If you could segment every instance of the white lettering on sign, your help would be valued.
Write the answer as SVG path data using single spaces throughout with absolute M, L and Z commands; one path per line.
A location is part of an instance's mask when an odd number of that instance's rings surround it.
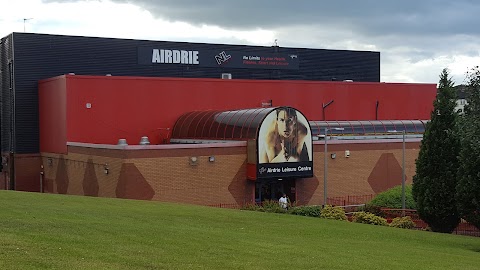
M 268 168 L 267 171 L 267 173 L 271 173 L 280 172 L 280 168 Z
M 297 171 L 296 168 L 287 167 L 283 167 L 285 168 L 282 168 L 282 172 L 296 172 Z
M 313 169 L 309 166 L 299 166 L 298 169 L 298 171 L 310 171 Z
M 177 64 L 188 64 L 199 65 L 199 51 L 172 50 L 160 49 L 153 49 L 152 54 L 152 63 L 156 63 Z
M 215 56 L 215 60 L 216 60 L 218 65 L 221 65 L 231 59 L 232 56 L 228 54 L 224 51 L 222 51 L 222 52 Z
M 275 168 L 270 168 L 266 169 L 266 172 L 269 173 L 290 172 L 312 171 L 312 167 L 308 166 L 304 166 L 292 167 L 285 166 L 287 167 Z M 263 170 L 260 171 L 260 173 L 263 173 L 265 169 L 262 167 Z

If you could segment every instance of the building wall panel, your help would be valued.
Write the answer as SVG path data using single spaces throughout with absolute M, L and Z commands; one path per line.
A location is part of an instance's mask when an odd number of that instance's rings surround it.
M 16 154 L 14 159 L 15 165 L 15 175 L 14 190 L 20 191 L 39 192 L 41 184 L 40 185 L 41 160 L 40 154 Z
M 67 136 L 66 132 L 67 128 L 67 102 L 66 81 L 61 79 L 56 79 L 54 80 L 46 80 L 42 85 L 43 89 L 39 93 L 39 105 L 42 109 L 39 113 L 39 120 L 41 128 L 40 131 L 40 150 L 43 151 L 49 150 L 58 153 L 67 153 L 67 145 L 63 142 L 67 141 Z
M 236 147 L 189 149 L 178 151 L 174 149 L 140 150 L 108 150 L 90 147 L 69 147 L 68 154 L 42 153 L 46 192 L 59 193 L 59 185 L 64 185 L 64 171 L 68 176 L 68 186 L 65 193 L 75 195 L 86 195 L 87 185 L 92 183 L 98 185 L 98 193 L 90 196 L 111 197 L 163 201 L 204 205 L 217 205 L 221 204 L 239 206 L 254 200 L 254 181 L 246 180 L 246 153 L 241 154 L 243 147 Z M 333 143 L 329 145 L 328 160 L 328 198 L 347 196 L 373 195 L 386 189 L 401 184 L 402 171 L 397 169 L 401 162 L 403 154 L 401 139 L 382 143 Z M 323 204 L 324 173 L 323 144 L 317 143 L 314 146 L 314 178 L 298 179 L 296 187 L 298 202 L 304 204 Z M 409 140 L 406 144 L 406 183 L 411 184 L 415 169 L 415 160 L 418 155 L 419 147 L 419 140 Z M 389 166 L 377 166 L 383 155 L 392 155 Z M 89 163 L 93 166 L 93 180 L 86 179 Z M 194 166 L 188 161 L 191 156 L 198 156 L 198 162 Z M 215 162 L 208 162 L 209 153 L 215 156 Z M 380 184 L 385 189 L 375 191 L 375 186 Z M 104 164 L 108 164 L 109 172 L 105 175 Z M 350 150 L 350 156 L 345 158 L 344 151 Z M 330 158 L 331 153 L 337 153 L 335 160 Z M 66 160 L 64 168 L 59 165 Z M 391 186 L 382 185 L 386 182 Z M 54 161 L 49 164 L 48 159 Z M 134 154 L 124 152 L 135 152 Z
M 1 126 L 1 131 L 0 135 L 2 152 L 8 152 L 13 150 L 12 139 L 13 129 L 13 105 L 14 99 L 13 91 L 14 87 L 13 68 L 13 39 L 12 35 L 10 35 L 1 39 L 0 48 L 0 83 L 1 89 L 0 93 L 1 97 L 0 99 L 1 105 L 1 116 L 0 120 Z
M 42 151 L 55 152 L 67 143 L 65 141 L 106 144 L 116 144 L 119 138 L 125 138 L 129 144 L 138 144 L 142 136 L 148 136 L 152 144 L 158 144 L 164 142 L 178 118 L 187 111 L 224 110 L 261 107 L 262 100 L 272 100 L 274 106 L 291 106 L 301 111 L 310 120 L 323 120 L 322 104 L 334 101 L 325 110 L 326 120 L 374 120 L 377 115 L 375 109 L 377 100 L 379 103 L 378 120 L 410 119 L 429 119 L 436 93 L 436 85 L 424 84 L 402 84 L 368 83 L 284 81 L 264 81 L 242 80 L 153 78 L 123 77 L 108 77 L 67 75 L 58 77 L 59 81 L 66 80 L 67 87 L 66 132 L 66 141 L 57 140 L 58 145 L 54 148 L 42 146 Z M 40 82 L 40 92 L 47 91 L 53 79 Z M 47 126 L 41 126 L 42 133 L 60 132 Z M 47 106 L 46 110 L 62 111 Z M 63 106 L 61 102 L 51 106 Z

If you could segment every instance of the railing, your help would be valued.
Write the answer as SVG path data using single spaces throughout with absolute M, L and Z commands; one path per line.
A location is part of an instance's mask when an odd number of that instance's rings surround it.
M 461 218 L 461 222 L 453 232 L 453 234 L 464 235 L 466 235 L 480 237 L 480 230 L 473 225 L 462 219 Z
M 367 203 L 373 199 L 375 195 L 373 194 L 370 194 L 366 195 L 354 195 L 335 197 L 331 197 L 327 198 L 327 204 L 329 205 L 340 206 L 346 206 L 366 204 Z M 247 202 L 243 204 L 229 203 L 224 203 L 212 204 L 206 206 L 220 208 L 241 209 L 245 204 L 250 204 Z M 297 201 L 297 206 L 300 205 Z M 261 205 L 261 202 L 256 204 Z
M 410 216 L 412 220 L 415 224 L 415 229 L 424 230 L 428 228 L 428 224 L 420 219 L 416 210 L 408 209 L 392 209 L 382 208 L 381 210 L 385 215 L 387 222 L 391 222 L 392 219 L 396 217 L 401 217 L 404 212 L 406 216 Z M 452 233 L 455 234 L 462 235 L 475 236 L 480 237 L 480 230 L 473 225 L 462 219 L 461 221 Z
M 220 208 L 237 209 L 240 209 L 244 206 L 234 203 L 221 203 L 217 204 L 213 204 L 209 205 L 206 206 Z
M 328 205 L 341 206 L 354 205 L 361 204 L 365 204 L 372 200 L 373 199 L 375 195 L 373 194 L 369 194 L 367 195 L 353 195 L 337 197 L 333 197 L 327 198 L 327 203 Z
M 352 216 L 355 212 L 362 211 L 362 210 L 365 206 L 365 204 L 356 204 L 354 205 L 346 205 L 336 206 L 342 208 L 343 208 L 348 219 L 350 222 Z

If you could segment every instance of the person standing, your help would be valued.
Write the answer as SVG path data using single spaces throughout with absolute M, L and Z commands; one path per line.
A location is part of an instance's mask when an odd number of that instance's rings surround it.
M 285 193 L 284 192 L 282 196 L 279 200 L 279 203 L 280 207 L 286 211 L 287 209 L 288 211 L 288 199 Z

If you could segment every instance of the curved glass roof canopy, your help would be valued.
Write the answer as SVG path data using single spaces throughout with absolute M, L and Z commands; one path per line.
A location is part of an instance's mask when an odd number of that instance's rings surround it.
M 171 143 L 190 140 L 194 141 L 199 140 L 242 141 L 252 139 L 256 139 L 259 128 L 266 115 L 279 107 L 270 107 L 268 108 L 263 108 L 223 111 L 213 110 L 188 112 L 179 117 L 172 130 Z M 395 132 L 400 134 L 404 131 L 408 134 L 423 134 L 428 120 L 377 120 L 373 121 L 308 121 L 311 127 L 312 137 L 321 136 L 325 133 L 326 128 L 329 135 L 387 135 Z
M 266 115 L 277 108 L 263 108 L 228 111 L 199 111 L 186 113 L 179 117 L 173 128 L 171 139 L 229 140 L 242 140 L 255 139 L 257 135 L 257 131 Z
M 328 134 L 339 135 L 382 135 L 394 133 L 401 133 L 404 131 L 408 134 L 423 134 L 426 126 L 427 120 L 374 120 L 372 121 L 309 121 L 313 136 L 317 136 L 325 133 L 325 129 L 328 129 Z

